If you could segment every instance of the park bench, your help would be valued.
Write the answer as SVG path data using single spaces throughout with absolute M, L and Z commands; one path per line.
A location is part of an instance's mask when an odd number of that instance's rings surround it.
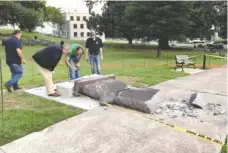
M 189 67 L 190 65 L 194 66 L 195 69 L 195 63 L 196 59 L 194 57 L 190 57 L 187 55 L 176 55 L 175 58 L 176 65 L 175 70 L 179 67 L 181 67 L 182 68 L 182 72 L 183 72 L 183 66 L 185 66 Z

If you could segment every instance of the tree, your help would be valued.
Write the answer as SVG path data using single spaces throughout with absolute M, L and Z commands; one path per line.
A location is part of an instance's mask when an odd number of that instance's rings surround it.
M 36 11 L 41 12 L 45 9 L 46 5 L 46 1 L 40 1 L 29 0 L 25 1 L 17 1 L 17 3 L 21 4 L 23 7 L 33 9 Z
M 23 29 L 28 29 L 30 33 L 31 32 L 32 32 L 33 29 L 38 26 L 42 25 L 42 20 L 40 12 L 36 11 L 32 9 L 28 9 L 24 8 L 22 11 L 23 13 L 23 17 L 20 19 L 19 24 L 20 28 Z
M 190 24 L 189 17 L 190 19 L 190 14 L 192 7 L 192 2 L 177 2 L 173 1 L 173 2 L 152 1 L 150 2 L 133 2 L 127 7 L 126 12 L 128 15 L 129 20 L 133 21 L 138 27 L 138 33 L 143 35 L 141 37 L 155 38 L 159 39 L 159 43 L 157 55 L 159 58 L 160 54 L 160 49 L 165 49 L 169 48 L 168 40 L 177 38 L 178 37 L 182 34 L 186 33 L 188 29 L 188 25 Z
M 213 25 L 217 28 L 215 30 L 221 32 L 219 33 L 222 37 L 226 37 L 227 21 L 227 2 L 225 1 L 197 1 L 193 3 L 193 8 L 190 15 L 190 19 L 191 23 L 188 31 L 187 36 L 191 38 L 205 38 L 210 39 L 212 34 L 213 34 L 211 30 L 212 25 Z
M 89 28 L 99 32 L 99 33 L 103 33 L 104 32 L 107 37 L 116 38 L 125 38 L 130 42 L 128 43 L 132 44 L 132 42 L 135 37 L 135 33 L 134 28 L 135 30 L 135 25 L 133 25 L 131 21 L 127 19 L 125 15 L 125 11 L 126 7 L 132 2 L 117 1 L 119 2 L 112 1 L 108 1 L 104 4 L 103 8 L 103 12 L 101 16 L 98 14 L 93 13 L 95 12 L 91 12 L 91 16 L 87 24 Z
M 61 25 L 65 22 L 64 21 L 63 17 L 61 13 L 57 8 L 48 6 L 48 7 L 45 8 L 44 13 L 44 17 L 43 15 L 44 21 L 49 22 L 50 22 L 54 25 L 55 24 Z
M 86 3 L 86 7 L 87 5 L 90 15 L 92 12 L 93 6 L 96 5 L 99 1 L 100 0 L 87 0 L 85 1 Z M 102 1 L 100 1 L 100 2 L 101 2 Z

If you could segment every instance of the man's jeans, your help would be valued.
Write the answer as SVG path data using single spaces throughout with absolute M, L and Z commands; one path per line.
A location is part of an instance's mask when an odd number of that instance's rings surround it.
M 100 59 L 99 55 L 90 55 L 89 58 L 91 66 L 91 70 L 92 74 L 98 73 L 96 74 L 101 74 Z M 96 66 L 96 71 L 98 72 L 95 72 L 95 68 Z
M 80 78 L 80 71 L 79 67 L 76 66 L 77 68 L 77 70 L 72 70 L 74 69 L 69 68 L 69 72 L 70 80 L 74 80 Z M 79 57 L 81 56 L 76 56 L 74 57 L 69 59 L 69 62 L 71 66 L 75 66 L 78 61 L 79 61 Z
M 9 87 L 13 86 L 13 88 L 14 90 L 19 89 L 18 82 L 21 77 L 22 77 L 23 73 L 23 68 L 21 64 L 10 64 L 8 65 L 11 72 L 11 80 L 10 80 L 5 84 Z

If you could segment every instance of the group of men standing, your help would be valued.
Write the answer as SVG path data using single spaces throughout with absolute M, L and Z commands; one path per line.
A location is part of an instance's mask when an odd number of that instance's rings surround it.
M 51 45 L 46 47 L 41 50 L 36 52 L 32 57 L 37 65 L 40 72 L 44 79 L 45 85 L 49 96 L 53 96 L 56 97 L 60 96 L 55 87 L 52 78 L 53 73 L 55 68 L 62 57 L 62 55 L 65 55 L 65 62 L 69 69 L 69 80 L 76 80 L 80 79 L 80 62 L 82 55 L 84 51 L 84 47 L 77 43 L 70 44 L 70 45 L 61 43 L 63 44 L 57 45 Z M 18 84 L 18 82 L 23 75 L 23 68 L 22 64 L 26 64 L 26 62 L 22 50 L 22 44 L 21 40 L 22 31 L 17 30 L 13 33 L 12 37 L 5 41 L 6 63 L 9 67 L 11 74 L 11 79 L 5 83 L 5 86 L 10 93 L 16 90 L 21 89 Z M 102 52 L 103 45 L 102 40 L 98 37 L 92 31 L 90 38 L 87 39 L 85 48 L 86 52 L 86 60 L 90 63 L 91 67 L 92 74 L 101 74 L 101 70 L 100 61 L 103 60 L 103 50 Z

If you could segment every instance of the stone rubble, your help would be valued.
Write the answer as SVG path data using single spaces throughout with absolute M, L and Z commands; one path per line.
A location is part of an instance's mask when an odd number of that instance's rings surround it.
M 226 110 L 223 108 L 221 104 L 217 104 L 211 103 L 205 104 L 204 110 L 195 105 L 191 105 L 187 100 L 175 101 L 173 99 L 169 99 L 169 101 L 165 102 L 164 102 L 158 106 L 157 105 L 157 109 L 155 109 L 154 114 L 166 115 L 170 117 L 171 118 L 183 117 L 187 117 L 198 118 L 200 114 L 200 112 L 206 112 L 211 113 L 215 116 L 222 115 L 226 114 Z

